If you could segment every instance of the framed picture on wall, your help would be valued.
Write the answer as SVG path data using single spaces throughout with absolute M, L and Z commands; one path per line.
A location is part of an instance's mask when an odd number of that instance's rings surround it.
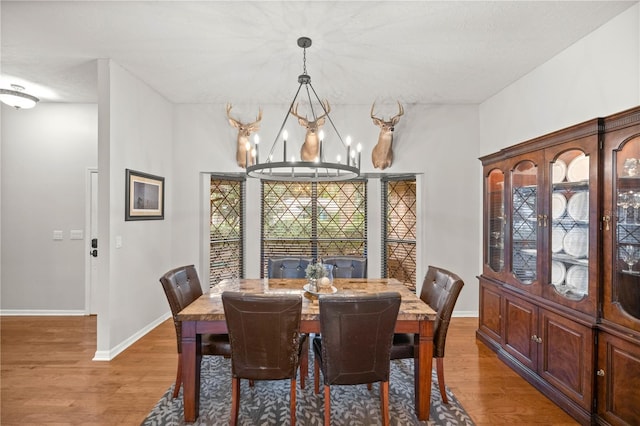
M 125 221 L 142 220 L 160 220 L 164 219 L 164 177 L 157 176 L 128 169 L 126 169 Z

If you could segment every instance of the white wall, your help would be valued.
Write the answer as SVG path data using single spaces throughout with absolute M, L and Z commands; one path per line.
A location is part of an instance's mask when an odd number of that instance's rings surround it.
M 636 106 L 640 103 L 640 5 L 635 5 L 495 95 L 480 105 L 480 154 L 485 155 L 511 145 L 598 117 L 609 115 Z
M 175 188 L 172 169 L 173 142 L 172 105 L 155 91 L 112 61 L 99 60 L 100 96 L 99 157 L 99 238 L 101 242 L 101 255 L 99 259 L 100 300 L 98 308 L 98 346 L 95 359 L 110 359 L 148 330 L 167 317 L 168 307 L 164 293 L 158 280 L 161 275 L 172 266 L 172 224 L 174 213 L 172 194 Z M 126 168 L 165 177 L 165 220 L 125 221 L 125 172 Z M 122 241 L 121 249 L 115 245 L 116 238 Z
M 405 105 L 405 113 L 395 131 L 394 150 L 394 164 L 383 173 L 416 173 L 423 174 L 420 198 L 422 215 L 418 224 L 420 252 L 418 260 L 420 282 L 428 264 L 449 268 L 462 276 L 466 284 L 457 306 L 459 312 L 477 313 L 477 269 L 474 260 L 480 256 L 480 244 L 477 229 L 478 223 L 475 207 L 480 201 L 477 187 L 481 177 L 481 169 L 478 160 L 478 121 L 477 106 L 447 106 Z M 207 234 L 196 218 L 206 189 L 199 185 L 201 172 L 242 172 L 235 162 L 236 132 L 226 121 L 224 105 L 176 105 L 175 110 L 174 167 L 175 187 L 173 200 L 180 213 L 175 215 L 173 222 L 175 239 L 173 259 L 176 265 L 201 261 L 200 250 L 207 250 L 200 237 Z M 363 173 L 381 172 L 373 168 L 370 158 L 379 130 L 369 118 L 370 105 L 335 105 L 332 111 L 332 119 L 343 137 L 351 134 L 355 144 L 363 143 L 362 164 Z M 260 155 L 264 158 L 269 151 L 288 105 L 265 105 L 260 133 L 261 138 Z M 255 233 L 248 233 L 247 243 L 246 276 L 259 277 L 259 239 L 250 237 Z M 248 226 L 259 232 L 259 186 L 247 185 Z M 291 136 L 288 145 L 288 152 L 298 152 L 303 135 L 291 135 L 300 127 L 295 120 L 288 120 L 287 128 Z M 234 105 L 234 111 L 244 121 L 253 120 L 258 107 Z M 380 198 L 369 199 L 370 215 L 380 215 Z M 388 116 L 397 113 L 397 105 L 377 105 Z M 335 145 L 325 144 L 327 158 L 334 158 L 338 150 Z M 380 238 L 380 229 L 368 228 L 369 239 Z M 200 265 L 201 276 L 206 270 L 206 265 Z M 370 256 L 379 256 L 379 251 L 370 252 Z M 328 123 L 324 130 L 329 134 Z
M 1 308 L 3 313 L 56 314 L 85 314 L 85 261 L 88 250 L 87 236 L 80 240 L 70 240 L 70 230 L 85 231 L 85 189 L 87 169 L 97 167 L 97 106 L 89 104 L 42 104 L 31 110 L 17 110 L 2 104 L 2 215 L 2 231 Z M 63 240 L 53 240 L 53 230 L 62 231 Z

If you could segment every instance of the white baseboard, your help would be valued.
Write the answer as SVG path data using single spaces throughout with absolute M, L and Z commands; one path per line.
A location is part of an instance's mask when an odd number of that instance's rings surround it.
M 84 316 L 88 314 L 83 310 L 17 310 L 5 309 L 0 311 L 0 316 Z
M 169 311 L 150 323 L 146 326 L 138 331 L 127 339 L 108 351 L 96 351 L 94 355 L 93 361 L 110 361 L 134 343 L 167 319 L 171 317 L 171 313 Z

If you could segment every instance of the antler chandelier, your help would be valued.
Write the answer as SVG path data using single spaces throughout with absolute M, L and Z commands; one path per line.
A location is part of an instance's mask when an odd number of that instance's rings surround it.
M 264 162 L 260 163 L 257 143 L 251 157 L 255 162 L 246 161 L 246 173 L 250 177 L 273 181 L 303 181 L 312 182 L 339 181 L 357 178 L 360 174 L 361 147 L 359 143 L 355 151 L 351 149 L 351 140 L 348 136 L 345 142 L 336 128 L 329 114 L 330 106 L 328 101 L 321 101 L 311 83 L 311 79 L 306 70 L 306 50 L 313 43 L 309 37 L 300 37 L 297 41 L 298 46 L 303 49 L 303 74 L 298 76 L 299 87 L 286 113 L 282 124 Z M 287 156 L 287 144 L 288 132 L 284 129 L 290 114 L 295 116 L 301 125 L 306 127 L 306 134 L 299 158 L 294 155 Z M 321 128 L 325 121 L 329 122 L 342 146 L 345 157 L 343 162 L 341 155 L 337 155 L 335 162 L 327 161 L 325 157 L 326 149 L 322 146 L 325 142 L 324 133 Z M 312 118 L 299 115 L 296 101 L 303 87 L 307 97 Z M 276 152 L 276 146 L 281 146 L 281 151 Z M 321 115 L 315 114 L 317 109 Z M 316 101 L 316 109 L 313 108 Z

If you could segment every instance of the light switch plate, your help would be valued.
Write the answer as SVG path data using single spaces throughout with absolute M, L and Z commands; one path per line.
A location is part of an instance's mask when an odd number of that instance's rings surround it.
M 83 231 L 81 230 L 71 230 L 70 233 L 70 239 L 73 240 L 82 240 L 83 238 Z
M 53 240 L 63 240 L 63 231 L 61 230 L 54 230 L 53 233 Z
M 117 248 L 117 249 L 122 247 L 122 237 L 120 236 L 116 236 L 115 239 L 115 248 Z

